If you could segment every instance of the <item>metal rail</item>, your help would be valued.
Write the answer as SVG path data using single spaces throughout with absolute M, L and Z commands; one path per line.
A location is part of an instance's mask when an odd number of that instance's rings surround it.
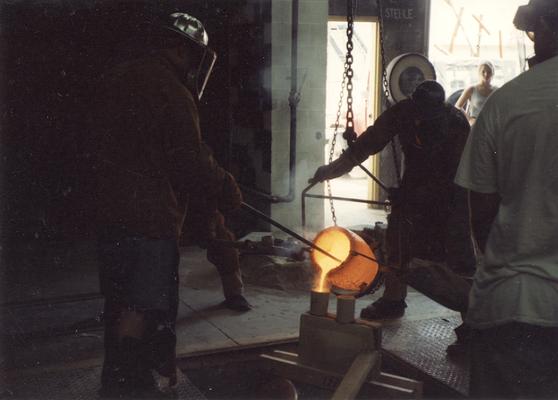
M 318 182 L 314 182 L 309 184 L 301 193 L 301 214 L 302 229 L 305 230 L 306 228 L 306 198 L 312 198 L 325 199 L 345 201 L 363 203 L 379 205 L 388 206 L 391 204 L 388 202 L 381 202 L 370 200 L 359 199 L 342 197 L 335 196 L 331 196 L 312 194 L 308 194 L 308 191 L 314 187 Z

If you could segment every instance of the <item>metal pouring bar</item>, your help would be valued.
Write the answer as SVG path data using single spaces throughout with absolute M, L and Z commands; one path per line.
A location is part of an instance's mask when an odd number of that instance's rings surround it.
M 335 260 L 339 262 L 343 262 L 339 259 L 328 252 L 317 246 L 311 241 L 305 238 L 274 220 L 268 216 L 246 203 L 242 201 L 242 207 L 244 208 L 259 218 L 267 222 L 300 241 L 305 244 Z
M 343 197 L 335 196 L 330 196 L 314 194 L 307 194 L 318 182 L 313 182 L 308 185 L 301 193 L 301 216 L 302 226 L 304 230 L 306 226 L 306 198 L 326 199 L 333 200 L 345 201 L 350 202 L 363 203 L 375 205 L 383 205 L 385 208 L 391 204 L 389 202 L 385 202 L 352 198 Z

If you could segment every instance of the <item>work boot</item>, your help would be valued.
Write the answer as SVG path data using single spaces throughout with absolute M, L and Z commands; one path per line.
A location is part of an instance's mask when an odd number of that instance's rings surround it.
M 223 303 L 223 304 L 228 308 L 235 311 L 245 312 L 251 310 L 252 306 L 248 302 L 243 295 L 239 294 L 228 297 Z
M 407 306 L 404 300 L 394 301 L 387 300 L 382 297 L 365 308 L 361 310 L 360 318 L 365 319 L 371 320 L 384 319 L 391 319 L 398 318 L 404 315 L 405 309 Z
M 458 358 L 462 357 L 466 355 L 468 351 L 472 336 L 472 332 L 470 327 L 463 323 L 461 325 L 454 329 L 454 334 L 455 332 L 457 338 L 454 342 L 447 346 L 446 350 L 446 354 L 451 358 Z

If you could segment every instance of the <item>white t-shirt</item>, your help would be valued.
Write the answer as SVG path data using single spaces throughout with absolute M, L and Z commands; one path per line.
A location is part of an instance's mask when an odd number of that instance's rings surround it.
M 558 326 L 558 57 L 553 57 L 515 78 L 490 96 L 480 114 L 468 139 L 455 180 L 458 185 L 479 193 L 498 193 L 502 200 L 496 217 L 490 231 L 483 262 L 478 268 L 471 293 L 467 322 L 475 328 L 485 328 L 515 321 L 542 326 Z

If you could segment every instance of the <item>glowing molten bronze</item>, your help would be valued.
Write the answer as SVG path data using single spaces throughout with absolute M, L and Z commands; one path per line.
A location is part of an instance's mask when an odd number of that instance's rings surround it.
M 316 250 L 312 251 L 311 256 L 312 264 L 319 271 L 318 280 L 315 286 L 315 291 L 328 291 L 331 286 L 350 291 L 361 292 L 371 284 L 378 272 L 378 263 L 361 256 L 362 255 L 375 259 L 373 252 L 362 238 L 351 231 L 340 227 L 330 227 L 318 233 L 313 243 L 343 262 L 340 262 Z

